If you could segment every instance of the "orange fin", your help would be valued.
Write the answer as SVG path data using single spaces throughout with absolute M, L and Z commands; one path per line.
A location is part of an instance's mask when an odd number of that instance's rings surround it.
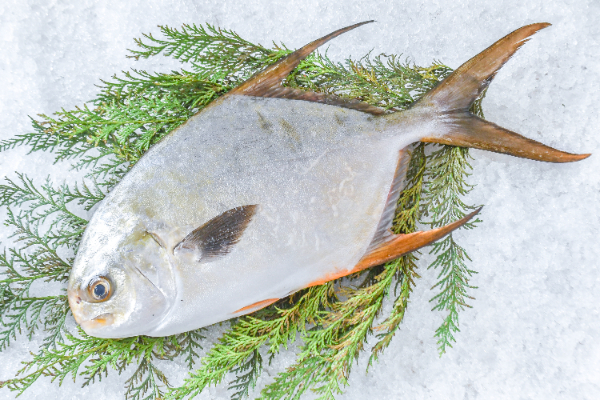
M 329 281 L 340 278 L 395 259 L 405 254 L 416 250 L 430 244 L 462 226 L 479 213 L 482 207 L 459 220 L 440 228 L 435 229 L 428 231 L 421 231 L 409 234 L 391 235 L 389 240 L 385 242 L 373 249 L 363 256 L 356 266 L 350 270 L 340 271 L 332 274 L 328 274 L 324 277 L 310 283 L 305 287 L 310 287 L 323 284 Z
M 429 142 L 474 148 L 508 154 L 518 157 L 550 162 L 572 162 L 587 158 L 589 154 L 572 154 L 552 148 L 486 121 L 473 115 L 469 110 L 473 103 L 489 85 L 498 71 L 524 43 L 528 41 L 530 36 L 542 29 L 548 27 L 550 23 L 536 23 L 519 28 L 498 41 L 462 65 L 433 89 L 421 98 L 413 107 L 433 109 L 437 113 L 441 114 L 446 121 L 446 130 L 444 134 L 436 133 L 422 139 L 423 142 Z
M 248 314 L 266 307 L 274 303 L 280 299 L 278 298 L 270 298 L 272 299 L 268 299 L 260 301 L 244 307 L 234 312 L 233 314 L 243 313 L 244 314 Z
M 475 100 L 488 86 L 498 71 L 522 45 L 526 43 L 533 34 L 551 25 L 547 23 L 535 23 L 517 29 L 496 42 L 463 64 L 438 85 L 419 100 L 417 104 L 432 105 L 441 110 L 448 111 L 459 109 L 467 110 Z
M 387 199 L 378 226 L 371 242 L 366 251 L 367 253 L 378 247 L 383 243 L 388 242 L 394 234 L 391 231 L 392 226 L 398 204 L 398 200 L 400 193 L 404 188 L 406 183 L 405 179 L 411 157 L 410 153 L 405 149 L 403 149 L 399 152 L 397 166 Z
M 540 161 L 560 163 L 579 161 L 587 158 L 591 154 L 574 154 L 558 150 L 484 120 L 468 112 L 451 115 L 452 124 L 448 134 L 438 137 L 427 137 L 420 140 L 424 142 L 431 142 L 456 146 L 475 148 Z
M 339 271 L 334 272 L 336 273 L 331 273 L 327 274 L 323 277 L 309 283 L 305 288 L 321 285 L 328 282 L 348 275 L 354 272 L 352 271 L 354 270 L 343 270 Z
M 386 110 L 355 100 L 349 100 L 341 98 L 337 96 L 291 88 L 283 87 L 280 84 L 301 61 L 320 46 L 332 39 L 348 31 L 374 21 L 365 21 L 340 29 L 310 43 L 288 55 L 262 71 L 257 73 L 237 87 L 228 93 L 230 94 L 262 97 L 279 98 L 283 98 L 316 102 L 352 109 L 369 113 L 376 115 L 384 114 Z
M 387 242 L 363 256 L 357 265 L 352 269 L 351 273 L 355 273 L 367 268 L 378 265 L 388 261 L 394 260 L 402 255 L 416 250 L 438 240 L 446 235 L 462 226 L 479 213 L 482 207 L 460 219 L 443 227 L 426 231 L 421 231 L 408 234 L 403 234 L 395 235 Z

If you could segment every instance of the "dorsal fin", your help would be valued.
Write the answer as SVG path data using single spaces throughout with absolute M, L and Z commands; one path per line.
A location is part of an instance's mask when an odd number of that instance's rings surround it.
M 331 95 L 298 89 L 282 87 L 281 83 L 300 62 L 320 46 L 332 39 L 348 31 L 374 21 L 365 21 L 340 29 L 329 34 L 306 45 L 281 59 L 274 64 L 257 73 L 237 87 L 228 94 L 276 98 L 283 98 L 317 102 L 352 109 L 377 115 L 384 114 L 386 111 L 380 108 L 355 100 L 347 100 L 335 95 Z
M 259 97 L 282 98 L 315 102 L 356 110 L 376 115 L 386 114 L 386 110 L 355 99 L 346 99 L 339 97 L 339 96 L 293 88 L 277 85 Z

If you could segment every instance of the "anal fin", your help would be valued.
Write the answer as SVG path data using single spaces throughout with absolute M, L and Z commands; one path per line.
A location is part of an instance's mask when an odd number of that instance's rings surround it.
M 239 314 L 237 313 L 248 314 L 257 311 L 270 305 L 278 301 L 280 299 L 278 298 L 272 298 L 270 299 L 266 299 L 241 308 L 235 311 L 233 314 Z
M 480 212 L 481 207 L 461 219 L 443 227 L 426 231 L 421 231 L 408 234 L 403 234 L 393 235 L 388 241 L 383 243 L 363 256 L 357 265 L 352 269 L 350 273 L 354 273 L 395 259 L 405 254 L 416 250 L 440 239 L 446 235 L 462 226 Z
M 393 235 L 391 231 L 393 221 L 397 207 L 397 203 L 401 192 L 405 186 L 405 180 L 411 156 L 407 149 L 403 149 L 399 153 L 397 165 L 393 180 L 391 184 L 387 199 L 378 225 L 372 240 L 367 250 L 367 253 L 378 247 L 383 243 L 388 242 Z
M 316 286 L 363 270 L 396 259 L 403 255 L 435 242 L 451 232 L 461 227 L 479 213 L 482 207 L 460 219 L 443 227 L 426 231 L 422 231 L 406 234 L 390 235 L 386 241 L 381 243 L 376 247 L 368 251 L 352 269 L 330 273 L 321 278 L 309 283 L 306 287 Z

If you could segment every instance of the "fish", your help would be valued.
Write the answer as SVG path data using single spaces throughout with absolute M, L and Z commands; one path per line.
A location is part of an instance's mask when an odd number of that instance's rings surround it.
M 68 282 L 68 301 L 75 320 L 88 335 L 103 338 L 120 338 L 142 335 L 158 337 L 181 333 L 254 312 L 296 292 L 379 265 L 434 242 L 468 222 L 479 210 L 444 227 L 407 234 L 393 234 L 391 228 L 399 194 L 404 186 L 410 146 L 419 141 L 482 149 L 534 160 L 558 163 L 580 161 L 591 155 L 564 153 L 473 115 L 469 110 L 503 65 L 535 33 L 551 24 L 541 22 L 518 28 L 466 62 L 406 110 L 393 113 L 359 101 L 282 86 L 282 82 L 305 57 L 331 39 L 372 21 L 366 21 L 335 31 L 287 55 L 207 106 L 148 150 L 96 208 L 83 235 Z

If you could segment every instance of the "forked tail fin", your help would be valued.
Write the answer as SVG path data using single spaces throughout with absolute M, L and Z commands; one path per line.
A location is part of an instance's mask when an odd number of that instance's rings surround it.
M 412 108 L 424 108 L 433 109 L 437 113 L 442 114 L 446 129 L 443 133 L 423 138 L 422 141 L 474 148 L 509 154 L 518 157 L 551 162 L 568 162 L 577 161 L 587 158 L 590 154 L 573 154 L 557 150 L 486 121 L 476 116 L 469 111 L 472 104 L 487 87 L 497 72 L 524 43 L 536 32 L 550 25 L 549 23 L 538 23 L 525 26 L 509 34 L 462 65 L 416 103 Z

